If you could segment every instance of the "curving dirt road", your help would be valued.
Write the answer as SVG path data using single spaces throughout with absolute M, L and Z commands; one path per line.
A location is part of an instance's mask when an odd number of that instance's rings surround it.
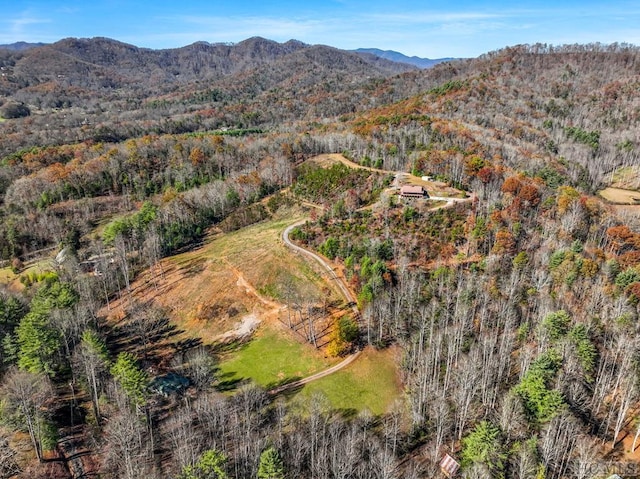
M 320 264 L 329 274 L 331 278 L 335 281 L 341 292 L 351 307 L 356 319 L 360 318 L 360 313 L 357 307 L 355 299 L 353 295 L 341 277 L 337 275 L 333 268 L 320 256 L 312 252 L 293 243 L 289 237 L 290 232 L 297 226 L 302 224 L 307 220 L 302 220 L 290 225 L 283 231 L 282 236 L 283 241 L 289 248 L 314 260 Z M 272 395 L 276 395 L 288 390 L 294 389 L 306 384 L 334 373 L 342 369 L 351 363 L 361 354 L 360 349 L 345 358 L 343 361 L 331 367 L 305 378 L 271 389 L 268 393 Z
M 292 230 L 299 225 L 303 224 L 308 220 L 301 220 L 290 225 L 283 231 L 282 236 L 283 241 L 289 248 L 314 260 L 322 266 L 336 283 L 344 297 L 350 305 L 357 321 L 360 317 L 360 313 L 357 307 L 356 300 L 344 281 L 326 261 L 319 255 L 313 252 L 295 244 L 290 240 L 289 236 Z M 299 387 L 310 382 L 324 377 L 334 373 L 345 367 L 355 360 L 361 353 L 360 349 L 354 353 L 348 356 L 341 362 L 323 371 L 299 380 L 271 389 L 268 393 L 272 395 L 276 395 L 285 391 Z M 392 172 L 371 168 L 361 166 L 348 160 L 341 155 L 326 155 L 328 158 L 341 161 L 351 167 L 365 169 L 373 171 L 395 174 L 394 183 L 397 185 L 399 177 L 404 172 Z M 444 201 L 445 204 L 433 208 L 434 210 L 451 207 L 458 202 L 466 202 L 474 200 L 475 196 L 473 193 L 470 197 L 464 198 L 430 196 L 429 200 Z
M 344 368 L 356 359 L 363 351 L 359 350 L 354 353 L 346 357 L 344 360 L 337 364 L 320 372 L 302 379 L 271 389 L 268 393 L 272 395 L 276 395 L 285 391 L 296 388 L 308 383 L 332 374 Z
M 297 245 L 292 242 L 289 237 L 290 232 L 296 227 L 306 222 L 306 220 L 302 220 L 290 225 L 283 231 L 282 238 L 284 243 L 293 250 L 313 259 L 321 265 L 330 275 L 331 279 L 335 281 L 341 292 L 351 307 L 358 320 L 360 313 L 356 304 L 356 300 L 342 278 L 336 274 L 335 270 L 320 256 L 313 252 Z

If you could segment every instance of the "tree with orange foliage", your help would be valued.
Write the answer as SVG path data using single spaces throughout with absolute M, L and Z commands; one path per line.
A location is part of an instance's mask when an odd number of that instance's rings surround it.
M 205 157 L 204 153 L 201 148 L 196 146 L 197 147 L 192 148 L 189 154 L 189 160 L 191 161 L 192 165 L 197 166 L 203 163 L 205 159 Z
M 516 242 L 514 236 L 508 229 L 502 229 L 496 233 L 494 245 L 491 251 L 494 254 L 513 254 L 515 251 Z
M 610 243 L 612 251 L 618 253 L 622 251 L 625 246 L 627 246 L 634 241 L 636 236 L 638 236 L 631 231 L 628 226 L 624 225 L 619 225 L 607 229 L 606 233 Z
M 580 196 L 579 192 L 575 188 L 568 186 L 560 186 L 558 189 L 557 206 L 558 212 L 562 214 L 566 213 L 573 202 L 577 200 Z
M 504 193 L 509 193 L 515 196 L 522 186 L 522 183 L 519 177 L 515 176 L 510 177 L 506 178 L 500 190 Z
M 525 184 L 519 189 L 518 195 L 528 205 L 533 207 L 537 206 L 540 202 L 540 193 L 537 187 L 533 185 L 529 184 Z

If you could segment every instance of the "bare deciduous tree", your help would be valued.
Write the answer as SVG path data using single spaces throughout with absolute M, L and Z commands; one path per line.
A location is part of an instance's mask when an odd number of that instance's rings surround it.
M 31 373 L 13 368 L 7 372 L 1 389 L 2 395 L 6 400 L 10 411 L 18 416 L 26 427 L 35 453 L 38 460 L 42 460 L 42 422 L 45 414 L 44 405 L 53 398 L 53 391 L 50 381 L 46 375 L 39 373 Z

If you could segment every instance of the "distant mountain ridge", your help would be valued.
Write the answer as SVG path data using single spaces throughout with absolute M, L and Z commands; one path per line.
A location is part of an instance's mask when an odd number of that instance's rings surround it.
M 40 47 L 46 45 L 45 43 L 30 43 L 21 41 L 9 44 L 0 44 L 0 49 L 15 51 L 21 51 L 28 50 L 32 48 Z
M 374 56 L 364 56 L 348 51 L 321 45 L 309 45 L 293 40 L 281 43 L 258 37 L 254 37 L 235 44 L 213 44 L 199 42 L 180 48 L 157 50 L 139 47 L 107 38 L 66 38 L 54 43 L 29 48 L 15 44 L 5 60 L 0 59 L 2 66 L 9 69 L 16 82 L 5 87 L 11 90 L 20 85 L 36 85 L 52 81 L 92 89 L 134 87 L 144 84 L 146 88 L 154 85 L 166 90 L 172 85 L 189 83 L 195 81 L 215 81 L 244 72 L 244 77 L 258 69 L 272 70 L 271 78 L 278 76 L 284 81 L 288 76 L 307 75 L 311 69 L 301 69 L 301 65 L 313 65 L 316 70 L 336 72 L 341 71 L 350 77 L 387 76 L 413 70 L 414 66 L 395 62 Z M 258 82 L 263 89 L 273 88 L 263 79 Z
M 321 45 L 309 45 L 293 40 L 283 43 L 255 37 L 233 44 L 199 42 L 179 48 L 157 50 L 139 47 L 108 38 L 97 37 L 93 38 L 66 38 L 54 43 L 31 47 L 15 44 L 10 49 L 13 55 L 14 73 L 30 84 L 44 82 L 64 77 L 78 80 L 85 86 L 92 83 L 91 76 L 97 76 L 104 80 L 106 75 L 113 88 L 129 82 L 164 83 L 182 83 L 194 80 L 215 79 L 245 71 L 280 63 L 293 63 L 293 65 L 280 65 L 286 69 L 297 68 L 304 58 L 326 68 L 384 76 L 408 71 L 416 67 L 406 64 L 401 64 L 375 56 L 364 56 L 348 51 Z
M 383 50 L 375 48 L 360 48 L 352 51 L 361 54 L 371 54 L 378 57 L 395 62 L 408 64 L 416 66 L 422 69 L 430 68 L 436 65 L 447 61 L 456 60 L 456 58 L 450 57 L 434 59 L 422 58 L 415 56 L 410 57 L 398 52 L 390 50 Z
M 429 68 L 439 63 L 456 59 L 451 57 L 434 59 L 424 58 L 413 56 L 410 57 L 399 52 L 391 50 L 384 50 L 376 48 L 360 48 L 349 51 L 361 54 L 370 54 L 376 57 L 397 63 L 402 63 L 412 65 L 422 69 Z M 34 43 L 21 41 L 9 44 L 0 44 L 0 49 L 12 51 L 21 52 L 35 48 L 45 46 L 50 44 L 40 42 Z M 204 41 L 200 41 L 184 47 L 171 49 L 166 50 L 174 50 L 191 47 L 199 45 L 204 48 L 208 47 L 223 46 L 229 47 L 235 45 L 232 43 L 216 43 L 212 44 Z M 310 46 L 296 40 L 290 40 L 284 44 L 292 48 Z M 71 40 L 69 39 L 64 39 L 60 41 Z M 155 50 L 159 52 L 165 50 Z M 254 37 L 254 40 L 259 37 Z

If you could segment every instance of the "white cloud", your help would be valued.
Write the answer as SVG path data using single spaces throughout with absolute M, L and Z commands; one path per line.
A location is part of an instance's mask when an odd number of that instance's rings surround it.
M 423 11 L 398 14 L 375 13 L 363 17 L 379 23 L 400 24 L 438 24 L 456 22 L 494 19 L 506 17 L 502 14 L 474 12 L 432 12 Z
M 170 22 L 186 23 L 190 30 L 179 35 L 184 36 L 193 36 L 208 37 L 215 36 L 222 41 L 232 39 L 244 39 L 249 36 L 260 35 L 272 38 L 293 38 L 306 36 L 315 30 L 323 28 L 321 21 L 299 18 L 295 19 L 289 18 L 263 17 L 256 16 L 244 17 L 229 17 L 207 16 L 200 17 L 190 16 L 181 16 L 183 17 L 165 19 Z M 193 26 L 199 27 L 194 32 Z
M 32 26 L 52 23 L 51 19 L 36 15 L 28 11 L 24 11 L 13 17 L 9 16 L 0 21 L 0 24 L 4 25 L 3 31 L 0 31 L 0 40 L 4 43 L 11 43 L 22 40 L 27 41 L 45 41 L 43 36 L 40 32 L 34 33 Z
M 17 18 L 8 19 L 9 27 L 10 31 L 15 34 L 21 34 L 25 31 L 28 26 L 47 23 L 51 23 L 50 19 L 41 18 L 28 15 L 23 15 Z

